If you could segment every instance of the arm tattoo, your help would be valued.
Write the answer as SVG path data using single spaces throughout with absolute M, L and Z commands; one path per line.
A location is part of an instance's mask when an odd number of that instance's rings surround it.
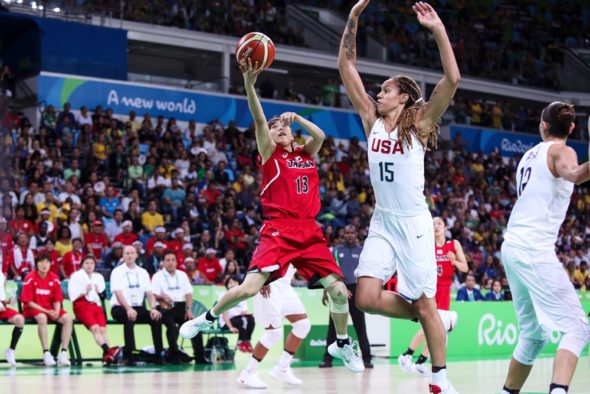
M 346 56 L 348 60 L 351 60 L 355 54 L 356 48 L 356 36 L 353 31 L 356 27 L 355 21 L 349 18 L 343 39 L 342 45 L 346 52 Z

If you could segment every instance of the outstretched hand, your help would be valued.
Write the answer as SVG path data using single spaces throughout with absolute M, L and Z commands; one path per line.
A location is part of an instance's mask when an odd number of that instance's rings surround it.
M 427 3 L 423 2 L 416 2 L 412 8 L 416 15 L 420 24 L 425 27 L 431 31 L 434 31 L 435 29 L 444 26 L 438 15 L 432 6 Z
M 296 121 L 297 114 L 293 112 L 286 112 L 282 114 L 281 114 L 280 118 L 284 125 L 289 126 L 294 122 Z
M 370 1 L 371 0 L 359 0 L 353 7 L 351 10 L 351 14 L 352 14 L 358 17 L 364 10 L 368 5 Z
M 245 86 L 253 86 L 256 82 L 258 75 L 263 71 L 263 67 L 258 68 L 258 62 L 255 62 L 253 66 L 251 59 L 249 57 L 247 60 L 243 60 L 240 64 L 240 69 L 243 75 Z

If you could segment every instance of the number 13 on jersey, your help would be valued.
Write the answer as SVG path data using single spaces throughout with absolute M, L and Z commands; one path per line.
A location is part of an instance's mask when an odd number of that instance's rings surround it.
M 383 183 L 383 181 L 388 182 L 393 182 L 395 181 L 394 170 L 394 164 L 396 163 L 390 162 L 381 162 L 379 163 L 380 175 L 380 179 Z

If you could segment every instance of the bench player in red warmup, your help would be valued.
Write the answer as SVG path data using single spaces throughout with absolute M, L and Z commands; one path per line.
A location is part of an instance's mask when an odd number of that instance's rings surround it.
M 260 233 L 261 240 L 252 258 L 247 276 L 242 284 L 229 290 L 214 307 L 200 316 L 183 324 L 179 334 L 185 338 L 191 338 L 212 324 L 219 315 L 240 302 L 256 295 L 264 285 L 282 277 L 287 271 L 291 262 L 308 281 L 310 286 L 319 282 L 326 290 L 331 300 L 330 309 L 337 333 L 337 341 L 329 346 L 328 350 L 333 357 L 343 360 L 346 366 L 354 372 L 362 372 L 365 366 L 350 341 L 347 332 L 348 310 L 348 291 L 342 279 L 342 274 L 328 248 L 320 227 L 314 222 L 320 208 L 318 171 L 313 156 L 318 153 L 325 138 L 324 132 L 311 122 L 294 113 L 286 113 L 267 121 L 254 87 L 257 77 L 262 70 L 248 60 L 248 64 L 241 65 L 250 110 L 256 125 L 256 138 L 263 176 L 260 197 L 265 217 Z M 299 123 L 311 136 L 304 146 L 295 147 L 291 124 L 295 122 Z

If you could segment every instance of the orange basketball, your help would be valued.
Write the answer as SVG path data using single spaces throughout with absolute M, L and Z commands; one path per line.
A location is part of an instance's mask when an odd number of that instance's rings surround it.
M 268 68 L 274 62 L 275 50 L 274 44 L 270 38 L 263 33 L 255 32 L 251 32 L 242 37 L 236 46 L 236 58 L 239 64 L 243 60 L 250 58 L 253 66 L 257 63 L 259 68 Z

